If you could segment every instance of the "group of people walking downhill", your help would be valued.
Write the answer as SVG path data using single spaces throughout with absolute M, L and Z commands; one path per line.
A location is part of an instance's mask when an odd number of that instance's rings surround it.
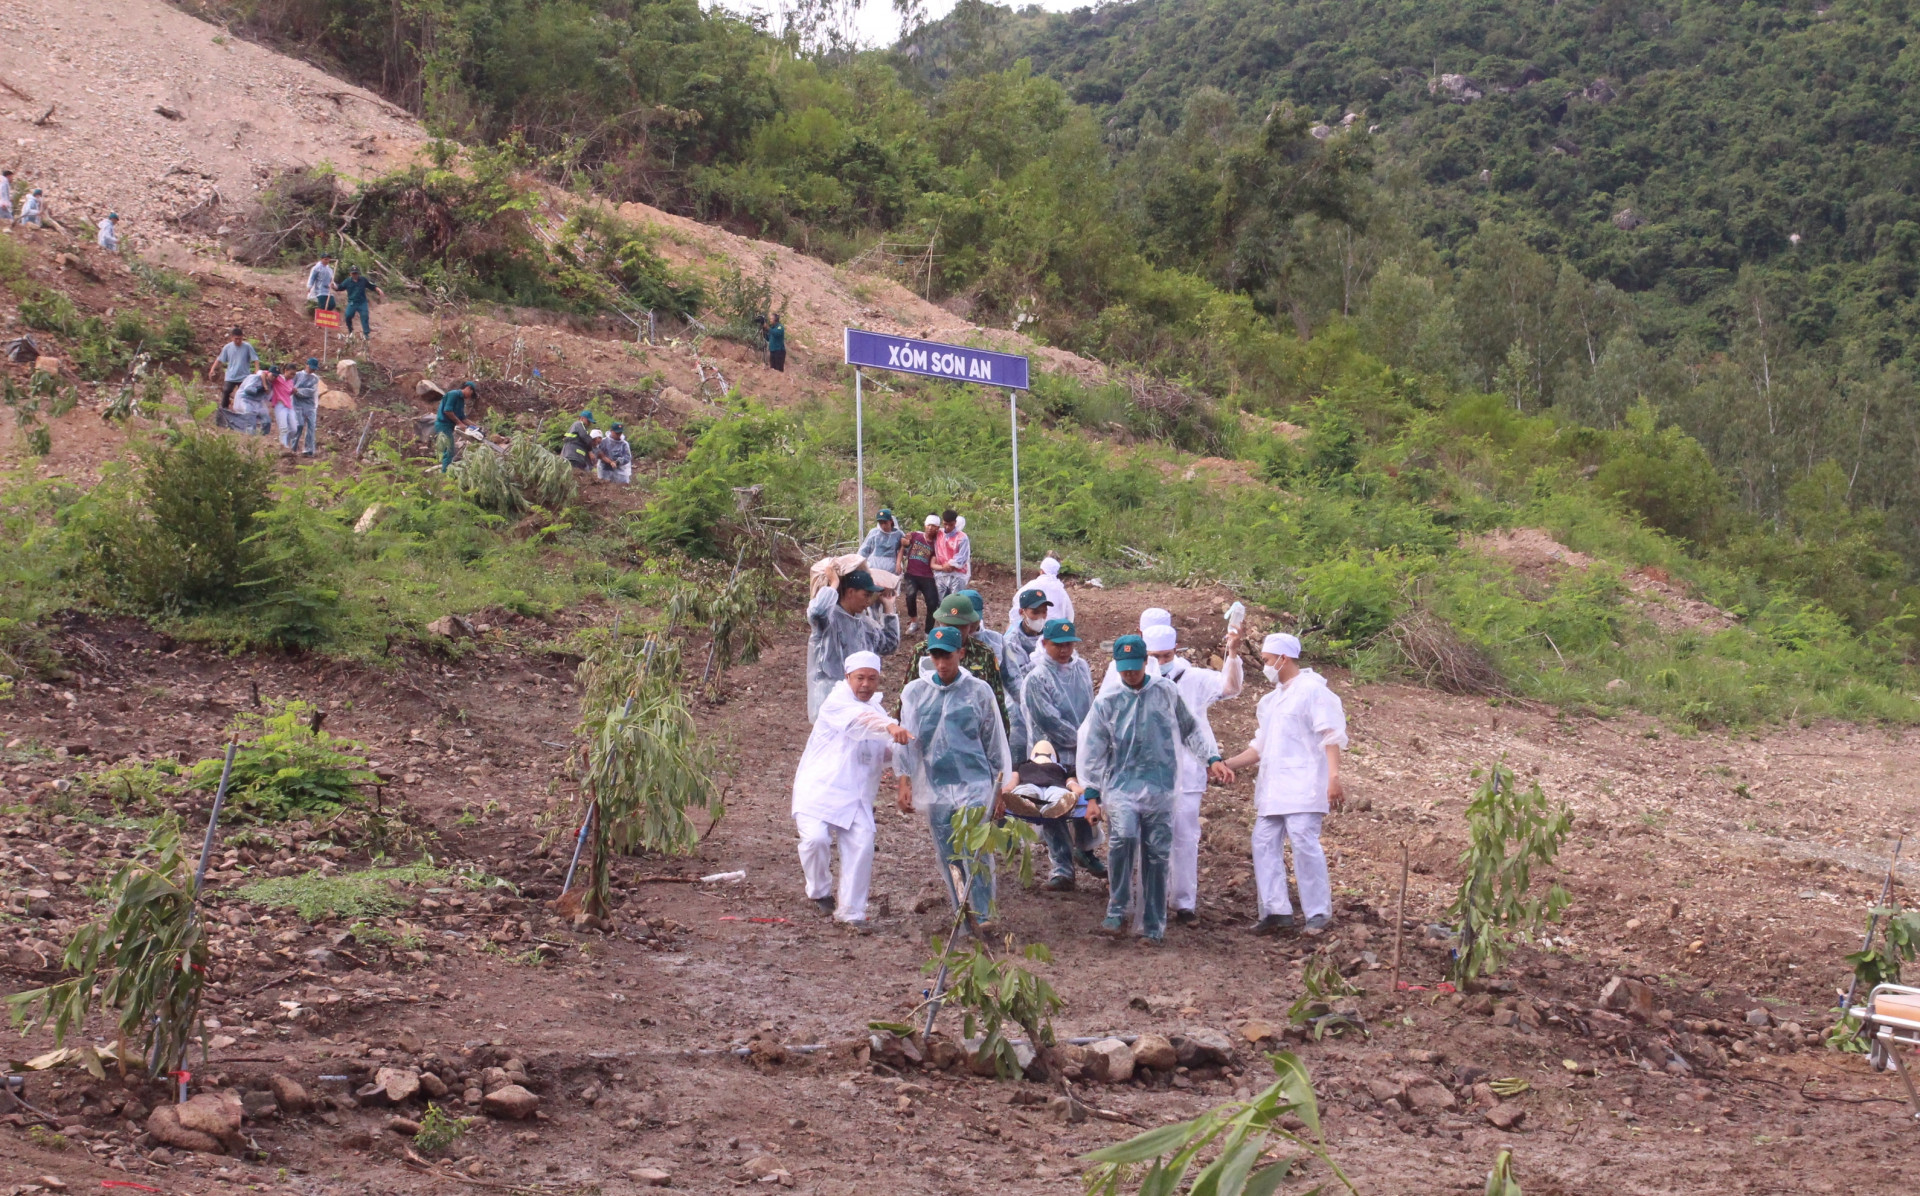
M 956 906 L 963 900 L 989 926 L 997 912 L 993 860 L 967 857 L 953 842 L 953 816 L 969 805 L 1036 824 L 1049 852 L 1048 892 L 1073 891 L 1080 871 L 1107 884 L 1107 906 L 1097 933 L 1162 941 L 1169 917 L 1185 926 L 1198 922 L 1201 809 L 1208 785 L 1232 786 L 1246 769 L 1257 769 L 1251 849 L 1258 896 L 1255 934 L 1322 933 L 1332 921 L 1331 889 L 1320 835 L 1325 816 L 1343 803 L 1340 764 L 1347 737 L 1343 705 L 1319 674 L 1300 665 L 1301 641 L 1286 632 L 1266 635 L 1258 652 L 1271 690 L 1258 701 L 1256 734 L 1242 751 L 1225 757 L 1208 718 L 1211 706 L 1243 694 L 1242 605 L 1232 606 L 1219 669 L 1187 661 L 1169 611 L 1149 607 L 1133 632 L 1115 638 L 1097 690 L 1059 562 L 1051 554 L 1014 595 L 1004 633 L 984 627 L 985 598 L 970 586 L 971 558 L 962 520 L 953 509 L 928 518 L 924 531 L 904 535 L 885 508 L 861 545 L 860 562 L 829 571 L 809 604 L 808 713 L 813 728 L 795 775 L 792 805 L 807 896 L 838 921 L 864 930 L 875 838 L 874 797 L 885 770 L 893 768 L 897 810 L 925 815 L 939 871 Z M 896 715 L 889 715 L 882 695 L 884 664 L 904 643 L 897 603 L 900 590 L 926 603 L 928 627 L 909 655 Z M 1290 843 L 1300 901 L 1298 916 L 1290 898 L 1284 850 Z M 837 887 L 831 864 L 836 846 L 841 856 Z M 1107 858 L 1097 854 L 1104 827 Z

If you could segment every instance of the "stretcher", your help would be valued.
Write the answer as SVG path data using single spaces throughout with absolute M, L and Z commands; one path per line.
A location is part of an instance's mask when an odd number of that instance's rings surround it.
M 1901 1078 L 1916 1119 L 1920 1119 L 1920 1090 L 1917 1090 L 1910 1063 L 1903 1058 L 1902 1051 L 1920 1048 L 1920 988 L 1894 984 L 1879 984 L 1870 992 L 1865 1005 L 1855 1005 L 1851 1013 L 1860 1021 L 1861 1034 L 1869 1040 L 1869 1061 L 1876 1071 L 1884 1071 L 1891 1067 Z

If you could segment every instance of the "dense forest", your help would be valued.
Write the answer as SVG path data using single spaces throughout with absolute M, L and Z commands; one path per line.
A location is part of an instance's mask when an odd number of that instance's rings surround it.
M 502 146 L 556 180 L 701 216 L 837 261 L 872 252 L 917 262 L 914 285 L 972 315 L 1174 382 L 1205 403 L 1185 409 L 1172 434 L 1222 447 L 1242 414 L 1304 423 L 1348 468 L 1321 481 L 1342 485 L 1408 426 L 1393 412 L 1451 410 L 1487 394 L 1519 415 L 1550 415 L 1585 468 L 1620 503 L 1705 556 L 1800 587 L 1862 628 L 1908 621 L 1902 593 L 1920 562 L 1920 424 L 1912 344 L 1920 235 L 1913 197 L 1920 101 L 1909 94 L 1906 3 L 1760 4 L 1487 0 L 1149 0 L 1056 16 L 969 1 L 890 50 L 859 52 L 678 0 L 254 0 L 217 11 L 239 31 L 304 53 L 407 103 L 447 137 Z M 1243 439 L 1276 478 L 1299 468 L 1283 449 Z M 1582 450 L 1580 428 L 1606 435 Z

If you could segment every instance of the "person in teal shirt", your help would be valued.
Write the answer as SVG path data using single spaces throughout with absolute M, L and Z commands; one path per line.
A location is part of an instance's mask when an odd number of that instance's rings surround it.
M 363 338 L 370 339 L 369 304 L 369 292 L 384 294 L 383 290 L 356 267 L 352 267 L 347 278 L 335 287 L 347 296 L 345 311 L 345 331 L 350 334 L 353 328 L 355 313 L 359 315 Z
M 783 373 L 787 354 L 786 343 L 786 330 L 781 317 L 776 314 L 766 330 L 770 367 Z
M 468 380 L 444 392 L 437 409 L 434 430 L 442 450 L 441 472 L 446 472 L 454 457 L 454 436 L 456 428 L 465 429 L 473 427 L 466 417 L 466 400 L 470 397 L 477 398 L 477 383 Z

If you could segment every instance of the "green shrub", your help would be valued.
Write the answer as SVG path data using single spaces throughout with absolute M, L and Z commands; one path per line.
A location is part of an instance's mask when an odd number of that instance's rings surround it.
M 57 333 L 69 337 L 77 335 L 83 322 L 78 310 L 66 295 L 54 292 L 23 299 L 20 305 L 20 318 L 29 328 Z
M 260 541 L 261 513 L 270 506 L 271 462 L 233 438 L 206 430 L 192 430 L 146 445 L 137 475 L 128 485 L 103 485 L 87 515 L 75 525 L 85 567 L 110 596 L 138 610 L 154 612 L 220 609 L 240 605 L 269 579 L 267 547 Z
M 275 702 L 264 715 L 245 711 L 235 717 L 233 731 L 246 737 L 235 752 L 227 802 L 239 814 L 261 820 L 330 815 L 355 802 L 361 786 L 375 784 L 378 778 L 368 770 L 364 745 L 314 729 L 316 708 L 303 701 Z M 217 787 L 224 767 L 224 756 L 196 762 L 188 776 L 193 787 L 211 792 Z
M 473 503 L 484 510 L 507 516 L 520 515 L 536 506 L 557 512 L 577 500 L 576 470 L 563 459 L 543 446 L 537 437 L 523 433 L 514 436 L 505 454 L 488 445 L 469 444 L 458 462 L 450 468 L 449 475 Z

